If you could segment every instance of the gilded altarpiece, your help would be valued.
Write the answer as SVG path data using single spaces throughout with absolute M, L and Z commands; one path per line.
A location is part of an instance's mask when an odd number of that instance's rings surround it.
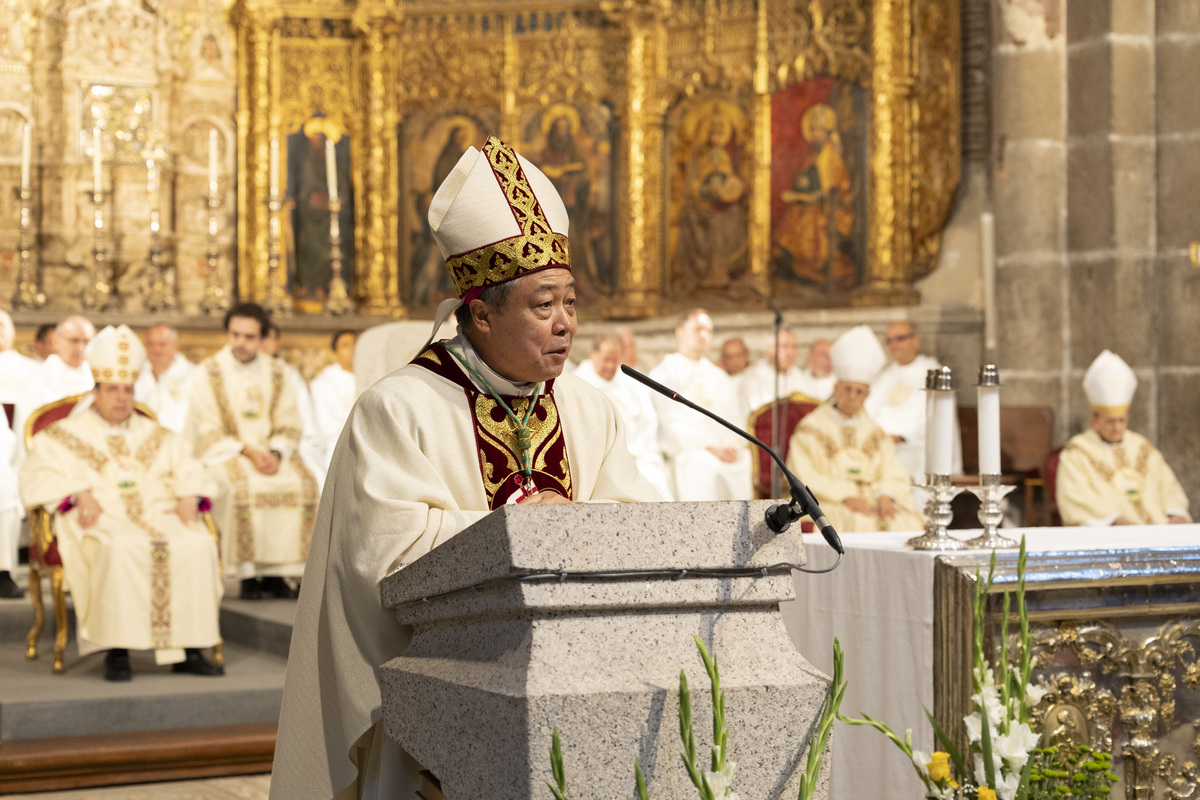
M 959 179 L 959 49 L 957 2 L 946 0 L 552 0 L 533 3 L 320 0 L 306 4 L 239 0 L 232 11 L 239 42 L 239 295 L 282 304 L 290 284 L 285 270 L 269 272 L 269 148 L 315 116 L 334 118 L 349 137 L 347 172 L 353 185 L 354 294 L 362 311 L 424 317 L 448 291 L 423 212 L 455 155 L 495 133 L 551 175 L 569 205 L 580 292 L 595 315 L 633 318 L 702 302 L 720 310 L 764 306 L 768 297 L 784 306 L 911 303 L 917 299 L 913 283 L 931 271 Z

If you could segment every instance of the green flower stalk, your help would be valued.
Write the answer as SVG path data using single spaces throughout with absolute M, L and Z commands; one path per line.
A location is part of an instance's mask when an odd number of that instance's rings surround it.
M 844 655 L 841 649 L 839 639 L 834 639 L 834 669 L 829 691 L 823 705 L 821 714 L 810 743 L 805 769 L 800 778 L 798 800 L 809 800 L 815 790 L 821 764 L 821 758 L 827 746 L 833 723 L 837 717 L 847 684 L 844 678 Z
M 566 780 L 560 738 L 555 726 L 552 737 L 552 744 L 550 751 L 552 771 L 555 784 L 546 783 L 556 800 L 568 800 Z

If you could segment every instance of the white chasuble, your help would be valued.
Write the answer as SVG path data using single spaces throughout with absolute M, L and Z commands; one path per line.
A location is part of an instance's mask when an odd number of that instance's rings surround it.
M 659 420 L 659 439 L 662 451 L 671 470 L 676 500 L 714 501 L 749 499 L 753 498 L 751 455 L 745 440 L 697 412 L 654 392 L 652 398 Z M 735 381 L 706 357 L 694 360 L 679 353 L 668 354 L 649 375 L 694 403 L 715 413 L 736 425 L 745 425 Z M 708 448 L 733 450 L 733 462 L 724 461 Z
M 78 368 L 70 367 L 57 354 L 52 354 L 31 371 L 15 405 L 13 429 L 17 436 L 13 464 L 19 468 L 24 456 L 24 430 L 28 418 L 43 405 L 74 395 L 90 391 L 94 385 L 91 368 L 86 361 Z
M 160 664 L 183 660 L 182 648 L 213 646 L 219 642 L 218 607 L 223 591 L 216 544 L 201 520 L 185 526 L 175 511 L 179 497 L 211 497 L 216 487 L 202 465 L 190 457 L 184 439 L 136 414 L 120 426 L 109 425 L 91 408 L 84 408 L 36 435 L 20 476 L 22 497 L 27 506 L 42 506 L 56 514 L 54 523 L 66 578 L 75 605 L 80 655 L 107 648 L 154 649 Z M 88 490 L 102 509 L 97 522 L 89 528 L 81 526 L 74 496 Z
M 790 441 L 787 462 L 790 469 L 808 485 L 824 513 L 840 533 L 883 531 L 920 531 L 925 525 L 915 508 L 910 478 L 897 458 L 890 438 L 862 410 L 848 418 L 827 402 L 818 407 L 804 418 L 795 430 Z M 894 501 L 897 513 L 892 518 L 855 512 L 844 504 L 847 499 L 860 498 L 877 510 L 879 498 L 885 495 Z
M 312 400 L 314 435 L 317 456 L 320 462 L 322 475 L 327 473 L 334 447 L 358 394 L 354 373 L 335 363 L 328 366 L 312 380 L 309 388 Z
M 1144 437 L 1127 430 L 1120 444 L 1109 444 L 1092 429 L 1072 438 L 1061 453 L 1057 474 L 1056 499 L 1064 525 L 1110 526 L 1119 516 L 1135 524 L 1165 524 L 1170 516 L 1180 516 L 1191 522 L 1188 499 L 1178 480 L 1158 449 Z
M 513 426 L 495 420 L 495 402 L 463 373 L 441 342 L 430 347 L 409 364 L 371 386 L 357 401 L 338 441 L 323 494 L 301 592 L 288 666 L 271 789 L 272 800 L 325 800 L 355 797 L 411 798 L 419 783 L 399 747 L 384 734 L 377 668 L 403 653 L 412 633 L 380 604 L 380 583 L 385 576 L 410 563 L 486 515 L 505 495 L 513 476 L 507 468 L 485 479 L 484 470 L 497 464 L 496 454 L 517 447 Z M 532 424 L 532 441 L 544 469 L 534 473 L 540 489 L 562 493 L 577 501 L 653 502 L 660 499 L 638 470 L 626 446 L 623 421 L 610 402 L 594 388 L 568 375 L 547 383 Z M 452 342 L 490 382 L 496 377 L 460 337 Z M 515 394 L 497 383 L 492 384 L 503 397 Z
M 200 364 L 192 375 L 186 436 L 192 444 L 195 456 L 203 461 L 218 482 L 220 490 L 214 501 L 214 516 L 221 534 L 226 567 L 243 579 L 257 575 L 300 575 L 303 570 L 319 492 L 316 480 L 296 452 L 301 433 L 301 421 L 294 389 L 287 378 L 282 362 L 260 354 L 246 364 L 236 360 L 228 346 Z M 281 454 L 279 470 L 273 475 L 259 473 L 250 457 L 240 454 L 244 446 Z
M 186 422 L 188 406 L 189 380 L 196 366 L 181 354 L 177 354 L 168 368 L 160 375 L 156 377 L 149 363 L 145 363 L 134 385 L 135 399 L 154 411 L 159 423 L 173 432 L 182 433 Z
M 0 572 L 15 570 L 18 564 L 18 540 L 21 526 L 22 508 L 18 490 L 17 475 L 11 464 L 15 447 L 15 435 L 5 424 L 0 426 Z

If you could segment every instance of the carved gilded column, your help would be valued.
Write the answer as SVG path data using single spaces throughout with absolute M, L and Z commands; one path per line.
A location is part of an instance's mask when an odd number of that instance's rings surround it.
M 755 45 L 754 86 L 752 103 L 753 157 L 754 161 L 753 174 L 754 186 L 752 190 L 750 204 L 749 257 L 750 278 L 755 289 L 765 296 L 770 296 L 769 275 L 770 210 L 771 125 L 771 98 L 769 82 L 770 65 L 769 58 L 768 0 L 760 0 L 757 5 Z
M 365 5 L 356 10 L 353 23 L 359 35 L 362 70 L 361 82 L 365 113 L 361 114 L 363 139 L 359 160 L 362 190 L 358 195 L 362 211 L 360 218 L 363 234 L 360 238 L 357 260 L 357 276 L 362 298 L 361 313 L 399 317 L 406 316 L 399 294 L 397 269 L 399 216 L 397 128 L 399 116 L 391 100 L 395 95 L 399 24 L 396 13 L 385 6 Z
M 912 212 L 911 140 L 913 123 L 912 102 L 913 81 L 911 52 L 912 0 L 876 0 L 873 7 L 873 65 L 872 69 L 873 111 L 871 134 L 871 178 L 874 182 L 869 218 L 869 256 L 862 285 L 852 295 L 854 305 L 908 304 L 918 302 L 919 296 L 908 282 L 908 269 L 912 254 L 911 216 Z
M 630 318 L 657 315 L 661 309 L 663 268 L 662 261 L 662 222 L 660 208 L 649 206 L 649 198 L 661 196 L 650 189 L 662 185 L 663 110 L 659 94 L 666 77 L 666 32 L 662 22 L 669 9 L 668 0 L 625 0 L 601 6 L 624 26 L 627 36 L 626 87 L 622 144 L 626 158 L 626 189 L 622 201 L 626 206 L 621 217 L 628 222 L 621 238 L 622 262 L 625 266 L 613 305 L 613 316 Z

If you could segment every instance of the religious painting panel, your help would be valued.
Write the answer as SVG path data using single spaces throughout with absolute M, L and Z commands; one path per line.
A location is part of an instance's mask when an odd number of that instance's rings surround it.
M 606 103 L 576 104 L 555 103 L 531 113 L 523 121 L 519 151 L 542 170 L 557 189 L 568 211 L 572 267 L 575 274 L 577 297 L 583 305 L 613 297 L 618 283 L 617 170 L 615 158 L 619 134 L 612 107 Z
M 695 298 L 711 293 L 718 298 L 749 270 L 748 219 L 752 184 L 752 121 L 744 109 L 730 99 L 710 98 L 682 102 L 671 114 L 668 133 L 667 242 L 667 265 L 670 283 L 675 296 Z
M 401 285 L 408 288 L 403 294 L 410 307 L 426 308 L 456 294 L 428 221 L 428 210 L 434 194 L 469 147 L 482 148 L 488 136 L 497 130 L 498 120 L 486 118 L 473 111 L 437 109 L 427 112 L 418 112 L 407 118 L 398 138 L 403 168 L 400 191 L 402 206 L 399 216 L 402 263 Z
M 769 264 L 772 294 L 798 303 L 827 301 L 830 297 L 844 297 L 863 281 L 867 257 L 867 176 L 868 116 L 864 89 L 832 77 L 818 77 L 799 82 L 773 95 L 771 109 L 770 232 Z

